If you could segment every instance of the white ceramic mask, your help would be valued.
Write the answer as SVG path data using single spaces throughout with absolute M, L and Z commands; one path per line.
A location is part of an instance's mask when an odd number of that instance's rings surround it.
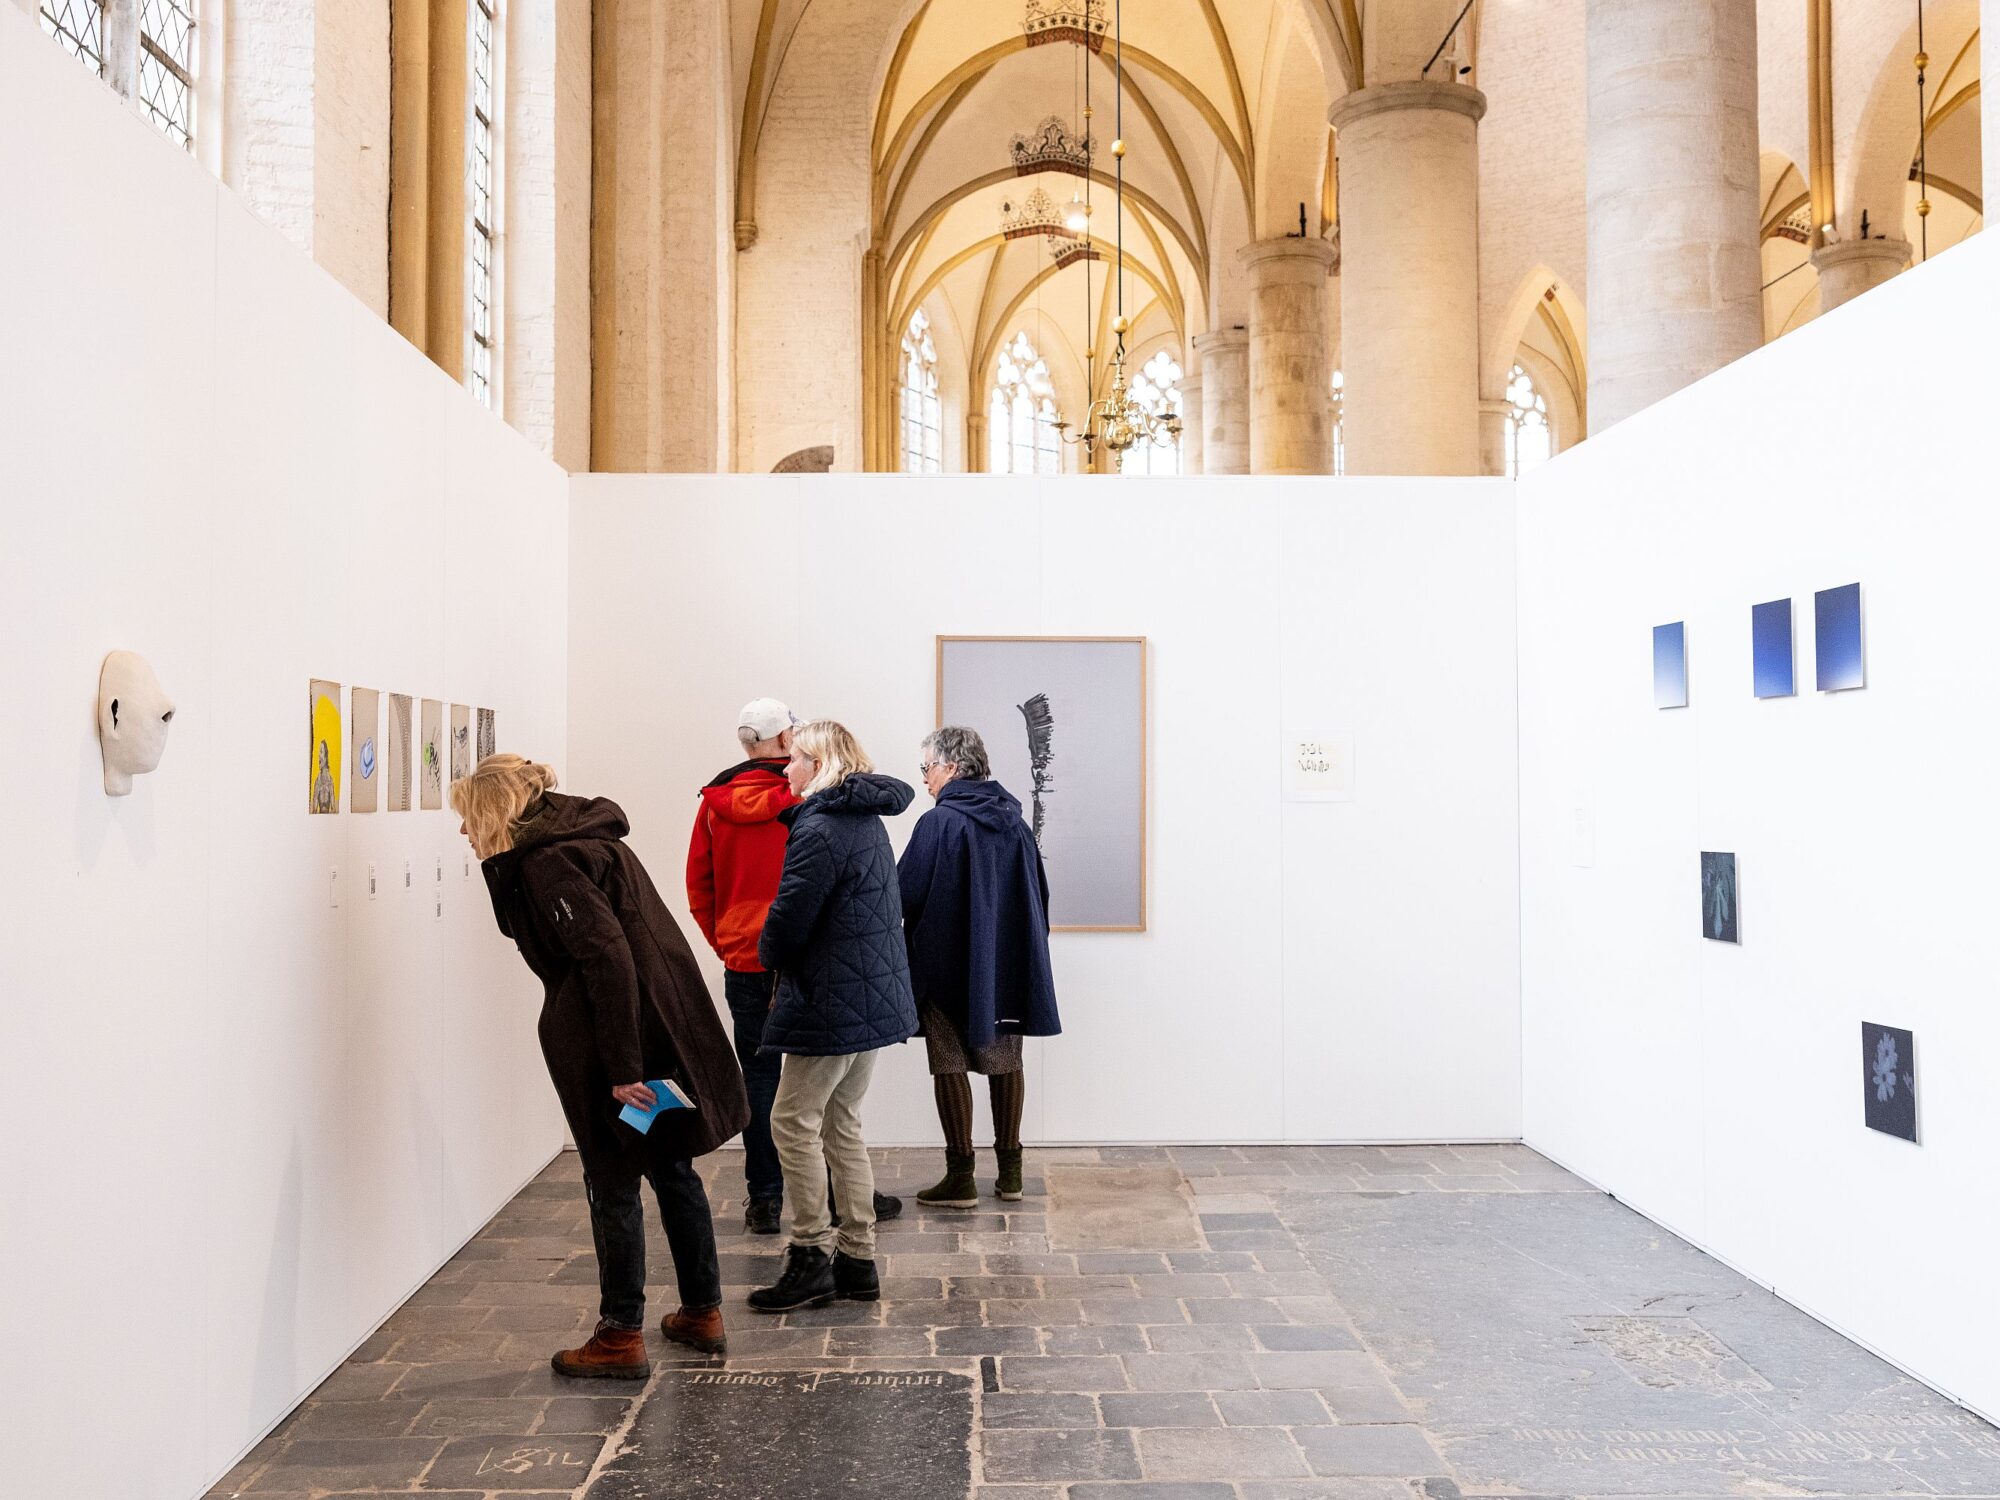
M 106 656 L 101 668 L 98 707 L 98 721 L 104 769 L 104 788 L 107 795 L 122 796 L 131 793 L 134 775 L 152 772 L 160 763 L 175 710 L 146 659 L 131 651 L 113 651 Z

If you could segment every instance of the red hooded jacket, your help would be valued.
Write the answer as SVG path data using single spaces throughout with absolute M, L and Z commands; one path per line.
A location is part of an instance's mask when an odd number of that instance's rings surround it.
M 790 791 L 783 759 L 748 761 L 722 773 L 703 789 L 691 837 L 686 878 L 690 909 L 702 933 L 729 970 L 750 973 L 761 972 L 757 949 L 767 913 L 779 886 L 789 831 L 777 815 L 800 800 Z

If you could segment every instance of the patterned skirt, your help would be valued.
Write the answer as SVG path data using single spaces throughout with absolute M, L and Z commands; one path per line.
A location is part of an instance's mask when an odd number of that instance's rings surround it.
M 970 1072 L 989 1076 L 1016 1073 L 1023 1070 L 1022 1036 L 1018 1032 L 1000 1034 L 990 1046 L 973 1050 L 968 1047 L 963 1035 L 941 1011 L 931 1005 L 920 1008 L 920 1021 L 927 1048 L 930 1075 L 935 1076 Z

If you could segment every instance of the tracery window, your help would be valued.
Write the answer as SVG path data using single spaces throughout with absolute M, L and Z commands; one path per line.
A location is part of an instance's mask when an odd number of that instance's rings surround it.
M 1060 435 L 1055 427 L 1059 414 L 1047 365 L 1022 332 L 997 357 L 995 380 L 989 401 L 988 472 L 1056 474 L 1062 471 Z
M 147 118 L 184 149 L 192 149 L 194 127 L 196 0 L 141 0 L 138 7 L 139 39 L 133 61 L 117 63 L 126 76 L 112 76 L 106 0 L 42 0 L 38 13 L 44 31 L 122 95 L 137 99 Z
M 1333 462 L 1332 473 L 1336 476 L 1344 475 L 1345 469 L 1344 444 L 1344 377 L 1342 371 L 1336 369 L 1331 377 L 1330 421 Z
M 495 100 L 494 96 L 496 13 L 497 0 L 471 0 L 469 7 L 469 89 L 471 114 L 467 153 L 469 332 L 468 387 L 476 398 L 491 406 L 494 351 L 494 268 L 497 227 L 493 186 Z
M 920 307 L 913 313 L 902 340 L 902 371 L 900 405 L 903 473 L 941 473 L 941 414 L 936 348 L 927 316 Z
M 1182 408 L 1182 367 L 1164 348 L 1148 359 L 1130 386 L 1132 398 L 1149 416 L 1163 417 L 1169 413 L 1180 415 Z M 1121 473 L 1143 475 L 1178 475 L 1181 471 L 1180 443 L 1174 438 L 1148 439 L 1135 444 L 1122 455 Z
M 1506 455 L 1508 478 L 1518 478 L 1547 460 L 1551 454 L 1551 440 L 1546 401 L 1523 366 L 1517 363 L 1511 367 L 1506 393 L 1507 412 Z

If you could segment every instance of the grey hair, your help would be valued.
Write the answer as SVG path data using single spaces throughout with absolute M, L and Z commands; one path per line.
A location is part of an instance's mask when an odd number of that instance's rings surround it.
M 987 751 L 979 734 L 971 728 L 960 726 L 945 726 L 931 732 L 921 743 L 921 753 L 932 762 L 954 765 L 957 779 L 982 780 L 992 776 Z

